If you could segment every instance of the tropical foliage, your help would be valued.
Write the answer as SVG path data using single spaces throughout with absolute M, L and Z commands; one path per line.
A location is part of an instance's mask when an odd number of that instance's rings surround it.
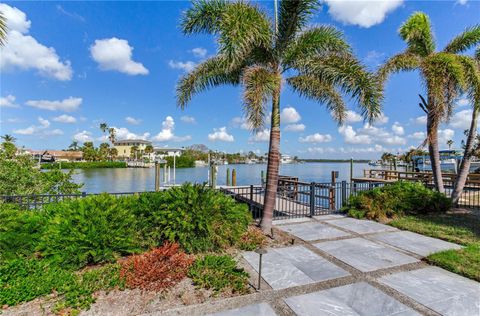
M 478 61 L 473 57 L 462 54 L 480 43 L 480 25 L 470 27 L 449 42 L 443 50 L 437 51 L 429 17 L 425 13 L 416 12 L 400 27 L 399 32 L 401 38 L 406 42 L 407 46 L 404 51 L 390 58 L 380 69 L 378 73 L 381 80 L 385 81 L 389 75 L 402 71 L 409 71 L 418 70 L 424 83 L 427 93 L 426 101 L 421 95 L 420 107 L 427 113 L 427 136 L 428 146 L 436 188 L 440 192 L 444 192 L 444 188 L 440 165 L 438 137 L 438 127 L 441 122 L 447 120 L 451 116 L 456 98 L 463 92 L 472 100 L 475 114 L 480 104 L 480 69 Z M 476 118 L 472 118 L 472 125 L 475 121 L 475 128 L 471 133 L 476 133 Z M 468 155 L 466 161 L 470 161 Z
M 283 81 L 301 96 L 323 103 L 336 121 L 343 122 L 347 108 L 341 95 L 347 95 L 354 98 L 366 118 L 372 121 L 380 112 L 380 101 L 382 93 L 374 76 L 367 72 L 362 65 L 354 56 L 342 33 L 333 27 L 326 25 L 308 27 L 309 22 L 319 6 L 319 1 L 314 0 L 292 1 L 280 1 L 278 23 L 273 21 L 259 6 L 241 1 L 232 2 L 221 0 L 204 1 L 200 0 L 193 3 L 192 7 L 185 12 L 182 19 L 181 28 L 185 34 L 211 34 L 216 37 L 218 45 L 217 54 L 200 64 L 196 68 L 181 79 L 177 88 L 177 101 L 180 108 L 185 108 L 195 94 L 220 85 L 243 86 L 244 115 L 254 132 L 264 129 L 266 115 L 271 111 L 269 154 L 267 172 L 267 183 L 264 210 L 261 225 L 265 233 L 270 234 L 273 210 L 277 186 L 280 150 L 280 99 Z

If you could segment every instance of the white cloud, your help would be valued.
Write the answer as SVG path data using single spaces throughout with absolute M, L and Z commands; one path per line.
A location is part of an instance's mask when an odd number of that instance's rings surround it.
M 281 112 L 281 122 L 287 124 L 296 123 L 300 121 L 301 117 L 294 107 L 286 107 L 288 108 L 284 108 Z
M 399 122 L 395 122 L 392 126 L 392 132 L 393 130 L 394 134 L 399 135 L 399 136 L 404 135 L 404 129 L 400 124 Z
M 174 130 L 175 124 L 174 120 L 171 116 L 167 116 L 163 122 L 162 123 L 162 130 L 155 136 L 153 138 L 154 141 L 162 142 L 171 141 L 179 142 L 186 141 L 191 139 L 191 136 L 188 135 L 184 136 L 178 136 L 174 135 Z
M 6 4 L 0 3 L 0 10 L 4 15 L 7 21 L 8 32 L 6 45 L 2 48 L 0 56 L 0 70 L 12 70 L 18 68 L 24 70 L 34 69 L 38 71 L 40 75 L 63 81 L 71 80 L 73 72 L 69 60 L 61 61 L 54 48 L 45 46 L 37 41 L 34 37 L 27 35 L 31 25 L 31 21 L 27 20 L 26 14 L 17 8 Z
M 446 129 L 440 130 L 438 132 L 438 138 L 439 146 L 441 147 L 446 145 L 447 141 L 454 138 L 455 132 L 454 130 L 447 128 Z
M 388 123 L 389 119 L 389 117 L 388 117 L 383 113 L 381 113 L 378 118 L 375 119 L 374 125 L 383 125 L 387 123 Z
M 44 134 L 44 136 L 57 136 L 62 135 L 65 133 L 60 129 L 56 129 L 49 131 L 45 131 Z
M 81 104 L 84 99 L 81 98 L 68 97 L 70 98 L 59 101 L 57 99 L 56 101 L 42 100 L 30 100 L 26 102 L 26 105 L 41 109 L 53 111 L 62 111 L 69 112 L 77 110 Z
M 195 118 L 191 116 L 182 116 L 180 119 L 182 122 L 190 124 L 195 124 L 196 122 Z
M 359 122 L 363 120 L 362 116 L 354 111 L 350 110 L 349 109 L 346 113 L 345 123 L 352 123 Z
M 128 116 L 125 119 L 125 121 L 129 124 L 133 125 L 137 125 L 141 123 L 143 121 L 140 119 L 138 119 Z
M 213 133 L 208 134 L 208 139 L 215 142 L 216 141 L 232 142 L 235 140 L 234 139 L 233 135 L 228 134 L 226 127 L 223 127 L 219 128 L 214 128 L 214 129 Z
M 245 118 L 241 117 L 234 117 L 231 122 L 231 125 L 236 128 L 240 128 L 244 130 L 252 130 L 252 128 L 251 124 L 247 122 Z
M 190 72 L 191 71 L 195 68 L 196 64 L 195 62 L 191 61 L 186 61 L 184 62 L 180 61 L 176 61 L 170 60 L 168 64 L 170 68 L 174 69 L 178 69 L 182 70 L 186 72 Z
M 290 132 L 301 132 L 305 130 L 306 126 L 303 124 L 290 124 L 286 126 L 284 130 Z
M 72 116 L 64 114 L 53 118 L 53 121 L 63 123 L 74 123 L 76 122 L 76 118 Z
M 249 138 L 249 143 L 258 142 L 268 142 L 270 137 L 270 131 L 269 129 L 265 129 L 263 130 L 258 132 L 254 135 Z
M 461 110 L 463 111 L 456 112 L 452 117 L 449 124 L 452 128 L 456 128 L 464 130 L 466 129 L 470 129 L 470 127 L 472 119 L 472 110 Z
M 201 47 L 197 47 L 191 50 L 191 51 L 194 56 L 198 58 L 204 58 L 207 54 L 207 49 Z
M 41 128 L 48 128 L 50 126 L 50 122 L 48 120 L 41 118 L 43 117 L 38 117 L 38 120 L 41 126 Z
M 307 152 L 312 153 L 317 153 L 321 154 L 326 153 L 335 153 L 336 151 L 336 149 L 331 147 L 323 148 L 325 147 L 309 147 L 308 149 L 307 147 Z
M 50 123 L 48 120 L 41 117 L 38 117 L 38 119 L 39 125 L 32 125 L 28 127 L 27 128 L 14 130 L 13 133 L 23 135 L 34 135 L 39 137 L 63 135 L 63 131 L 59 129 L 49 130 L 47 129 L 50 127 Z
M 383 22 L 388 13 L 392 12 L 402 4 L 403 0 L 374 1 L 370 0 L 358 0 L 354 1 L 350 0 L 325 0 L 329 7 L 328 13 L 336 20 L 348 24 L 358 25 L 362 27 L 368 28 L 372 26 Z
M 84 131 L 77 133 L 73 136 L 73 140 L 74 140 L 81 143 L 89 142 L 93 141 L 92 134 L 91 132 L 87 131 L 84 130 Z
M 13 133 L 23 135 L 31 135 L 35 133 L 36 132 L 36 128 L 35 126 L 31 126 L 24 129 L 18 129 L 13 131 Z
M 90 48 L 91 56 L 99 65 L 100 69 L 105 71 L 112 70 L 121 72 L 130 75 L 146 75 L 150 72 L 145 68 L 143 64 L 132 60 L 132 55 L 133 47 L 130 46 L 127 40 L 114 38 L 95 40 L 95 43 Z
M 132 132 L 127 129 L 129 128 L 121 127 L 113 127 L 115 130 L 115 134 L 117 139 L 120 140 L 124 140 L 141 139 L 146 140 L 150 137 L 150 133 L 146 132 L 142 134 L 137 134 Z M 102 140 L 104 141 L 107 139 L 103 137 Z
M 366 64 L 375 67 L 379 66 L 382 62 L 382 58 L 383 60 L 385 57 L 385 53 L 379 52 L 375 50 L 372 50 L 368 52 L 364 60 Z
M 458 0 L 455 2 L 461 5 L 463 5 L 467 4 L 468 0 Z
M 417 131 L 419 132 L 415 132 L 407 136 L 409 138 L 410 138 L 423 141 L 424 140 L 426 139 L 426 134 L 425 132 Z
M 424 116 L 420 116 L 413 119 L 413 122 L 416 124 L 421 125 L 425 125 L 427 122 L 427 115 L 422 115 Z
M 19 105 L 15 104 L 16 97 L 12 95 L 8 95 L 5 97 L 1 97 L 0 100 L 0 107 L 4 107 L 19 108 Z
M 354 130 L 352 126 L 348 125 L 346 125 L 338 127 L 338 132 L 344 137 L 344 141 L 349 144 L 369 144 L 372 142 L 371 138 L 367 135 L 358 135 L 356 131 Z
M 331 142 L 332 138 L 333 137 L 329 134 L 324 134 L 314 133 L 316 134 L 309 135 L 305 137 L 299 137 L 299 142 L 306 143 L 322 143 Z
M 457 100 L 456 104 L 458 107 L 462 107 L 467 106 L 471 104 L 471 100 L 465 97 L 462 97 Z

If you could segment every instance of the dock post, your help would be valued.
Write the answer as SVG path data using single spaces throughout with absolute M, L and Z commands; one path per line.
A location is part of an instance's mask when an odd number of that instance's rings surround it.
M 226 185 L 229 186 L 230 186 L 230 170 L 228 167 L 226 170 Z
M 261 182 L 263 188 L 265 181 L 265 177 L 264 170 L 261 170 Z
M 232 172 L 232 186 L 236 186 L 237 184 L 236 169 L 233 169 Z
M 347 181 L 342 181 L 341 184 L 341 192 L 342 206 L 345 206 L 347 203 Z
M 352 182 L 353 174 L 353 166 L 354 162 L 352 157 L 350 160 L 350 183 Z
M 311 182 L 310 187 L 310 198 L 309 196 L 310 202 L 309 200 L 310 208 L 310 217 L 313 217 L 315 214 L 315 182 Z
M 250 185 L 250 199 L 253 203 L 253 192 L 254 186 L 252 185 Z
M 329 197 L 330 197 L 329 201 L 330 203 L 329 208 L 330 210 L 334 210 L 335 208 L 335 201 L 336 179 L 338 175 L 338 172 L 336 171 L 332 171 L 331 174 L 331 186 L 329 192 Z
M 155 191 L 159 191 L 159 181 L 160 171 L 160 167 L 158 163 L 159 162 L 155 162 Z
M 167 164 L 165 164 L 164 167 L 164 184 L 168 183 L 167 182 Z

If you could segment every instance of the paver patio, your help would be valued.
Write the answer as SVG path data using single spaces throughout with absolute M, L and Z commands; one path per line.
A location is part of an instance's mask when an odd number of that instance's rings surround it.
M 356 283 L 298 296 L 290 297 L 284 300 L 296 315 L 303 316 L 332 315 L 336 315 L 340 316 L 347 315 L 363 315 L 367 316 L 376 315 L 380 315 L 384 316 L 391 315 L 401 316 L 414 315 L 420 315 L 415 311 L 399 302 L 386 294 L 365 282 Z
M 340 260 L 363 272 L 368 272 L 416 262 L 420 261 L 417 259 L 399 252 L 393 249 L 373 242 L 362 238 L 353 238 L 349 239 L 323 242 L 314 244 L 315 247 L 326 252 Z
M 349 275 L 349 273 L 339 267 L 316 254 L 302 246 L 292 246 L 292 247 L 269 249 L 262 259 L 262 278 L 274 289 L 280 289 L 322 281 L 333 279 Z M 245 252 L 243 255 L 249 264 L 258 272 L 259 255 L 254 252 Z
M 352 218 L 342 218 L 344 219 L 330 220 L 327 222 L 330 224 L 360 234 L 373 233 L 391 231 L 399 231 L 396 228 L 386 225 L 371 221 L 367 220 L 360 220 Z
M 381 233 L 369 237 L 371 238 L 416 254 L 425 257 L 433 253 L 450 249 L 458 249 L 463 248 L 459 245 L 430 237 L 407 231 L 400 231 L 396 232 Z
M 327 225 L 317 222 L 306 222 L 308 223 L 295 224 L 293 225 L 279 226 L 280 229 L 298 237 L 306 241 L 309 241 L 325 239 L 331 239 L 340 237 L 351 236 L 351 234 L 345 232 Z
M 379 281 L 410 297 L 416 301 L 443 315 L 476 316 L 480 315 L 480 284 L 476 282 L 436 267 L 428 267 L 422 269 L 388 275 L 379 279 Z
M 276 314 L 270 306 L 266 303 L 260 303 L 258 304 L 249 305 L 239 308 L 220 312 L 210 315 L 215 316 L 270 316 L 276 316 Z

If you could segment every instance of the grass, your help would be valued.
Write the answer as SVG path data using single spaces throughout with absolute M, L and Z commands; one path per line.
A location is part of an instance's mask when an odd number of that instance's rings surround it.
M 442 251 L 431 255 L 425 259 L 430 263 L 439 266 L 450 271 L 478 281 L 480 281 L 480 221 L 479 217 L 472 214 L 465 214 L 441 214 L 427 215 L 407 216 L 391 221 L 389 224 L 400 229 L 412 231 L 420 234 L 444 240 L 465 246 L 463 249 Z

